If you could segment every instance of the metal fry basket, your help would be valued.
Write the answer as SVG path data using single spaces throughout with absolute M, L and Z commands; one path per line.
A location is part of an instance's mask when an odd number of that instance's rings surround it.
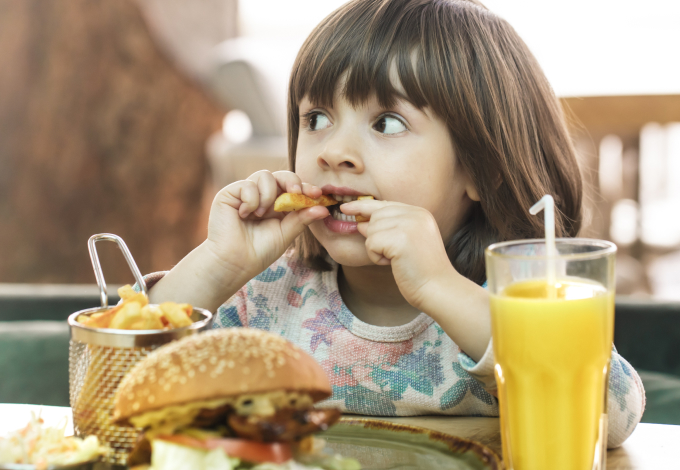
M 134 427 L 113 425 L 110 420 L 113 412 L 113 399 L 120 381 L 133 366 L 155 349 L 170 342 L 212 328 L 213 315 L 204 309 L 194 308 L 192 316 L 193 324 L 186 327 L 169 330 L 123 330 L 94 328 L 85 326 L 76 320 L 81 316 L 87 316 L 109 310 L 106 286 L 95 245 L 96 241 L 105 240 L 117 243 L 143 292 L 147 294 L 147 286 L 124 241 L 115 234 L 98 234 L 91 237 L 87 243 L 101 296 L 101 306 L 76 312 L 69 316 L 68 321 L 70 327 L 69 382 L 70 403 L 72 408 L 75 434 L 81 436 L 96 435 L 103 444 L 107 445 L 113 450 L 104 460 L 109 463 L 125 465 L 128 454 L 136 442 L 139 433 Z

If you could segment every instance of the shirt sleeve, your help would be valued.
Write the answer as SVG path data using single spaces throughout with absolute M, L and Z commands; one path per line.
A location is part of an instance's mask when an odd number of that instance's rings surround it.
M 611 355 L 610 373 L 607 405 L 608 421 L 608 448 L 617 448 L 630 436 L 641 419 L 646 403 L 644 389 L 640 377 L 634 369 L 614 348 Z M 480 361 L 476 362 L 464 353 L 459 353 L 459 360 L 464 369 L 474 378 L 482 384 L 486 390 L 493 394 L 497 394 L 497 388 L 494 373 L 495 362 L 493 352 L 492 341 L 490 341 L 486 351 Z
M 619 447 L 630 436 L 641 419 L 646 403 L 645 393 L 641 378 L 631 365 L 613 349 L 610 370 L 608 403 L 609 433 L 608 448 Z
M 478 363 L 476 362 L 466 354 L 461 351 L 458 356 L 459 361 L 465 370 L 474 378 L 481 383 L 484 388 L 490 393 L 497 396 L 497 387 L 494 372 L 495 362 L 493 350 L 493 343 L 490 341 L 484 354 Z

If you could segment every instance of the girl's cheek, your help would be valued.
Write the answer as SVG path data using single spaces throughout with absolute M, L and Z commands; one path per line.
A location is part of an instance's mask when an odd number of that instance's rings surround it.
M 316 159 L 311 156 L 309 152 L 296 152 L 295 173 L 305 182 L 312 182 L 308 179 L 313 176 L 316 165 Z

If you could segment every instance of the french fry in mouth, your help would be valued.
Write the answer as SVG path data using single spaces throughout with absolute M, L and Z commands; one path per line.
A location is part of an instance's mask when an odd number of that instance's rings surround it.
M 290 212 L 316 206 L 329 206 L 339 204 L 332 196 L 324 195 L 318 198 L 311 198 L 302 194 L 287 193 L 283 193 L 275 200 L 274 211 L 279 212 Z
M 310 207 L 322 205 L 323 206 L 330 206 L 343 203 L 338 201 L 330 195 L 323 195 L 318 198 L 311 198 L 301 194 L 287 193 L 283 193 L 275 200 L 274 209 L 277 212 L 288 212 L 295 211 Z M 356 222 L 366 222 L 370 220 L 370 218 L 359 215 L 355 215 Z M 374 196 L 359 196 L 356 200 L 373 200 Z

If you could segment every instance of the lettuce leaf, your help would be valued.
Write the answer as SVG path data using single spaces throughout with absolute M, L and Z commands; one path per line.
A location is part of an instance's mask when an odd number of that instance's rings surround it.
M 305 456 L 303 463 L 291 460 L 283 464 L 268 463 L 255 465 L 242 462 L 237 458 L 229 457 L 221 448 L 210 451 L 189 447 L 161 440 L 152 440 L 152 461 L 150 470 L 184 470 L 188 469 L 201 470 L 242 470 L 246 469 L 253 470 L 360 470 L 361 466 L 355 459 L 322 453 Z
M 176 444 L 160 440 L 152 440 L 152 457 L 151 470 L 182 470 L 191 469 L 214 470 L 235 470 L 240 463 L 239 459 L 229 457 L 220 449 L 209 451 L 202 450 Z

